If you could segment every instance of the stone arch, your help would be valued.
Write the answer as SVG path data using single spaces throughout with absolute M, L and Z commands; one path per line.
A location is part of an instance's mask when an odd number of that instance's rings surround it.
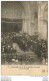
M 37 5 L 36 4 L 37 4 L 37 2 L 30 2 L 30 1 L 17 1 L 15 2 L 14 0 L 13 2 L 9 2 L 9 1 L 8 2 L 2 2 L 2 4 L 3 6 L 2 6 L 3 8 L 2 8 L 3 10 L 1 11 L 3 15 L 2 15 L 2 18 L 4 16 L 5 19 L 7 17 L 7 18 L 10 18 L 12 21 L 13 19 L 22 19 L 24 21 L 22 22 L 22 33 L 26 33 L 30 35 L 33 35 L 34 34 L 34 32 L 36 32 L 36 31 L 34 31 L 37 28 L 36 25 L 33 24 L 36 24 L 36 21 L 34 20 L 34 16 L 36 11 L 37 12 L 37 10 L 36 7 Z M 5 13 L 6 11 L 7 10 L 8 13 L 7 14 Z M 7 3 L 9 7 L 8 7 L 8 9 L 7 9 Z M 5 5 L 6 5 L 6 8 L 5 8 Z M 17 12 L 20 12 L 17 14 Z M 19 16 L 19 14 L 22 14 Z M 8 3 L 10 3 L 8 4 Z M 4 5 L 4 4 L 6 4 Z M 16 7 L 14 8 L 14 7 Z M 11 11 L 13 11 L 11 12 Z M 14 12 L 12 13 L 12 12 Z M 6 15 L 8 15 L 6 16 Z M 33 28 L 33 27 L 35 27 Z M 14 4 L 13 3 L 14 3 Z M 9 4 L 10 4 L 10 5 Z M 11 8 L 10 8 L 11 7 Z M 5 11 L 4 10 L 5 10 Z M 3 11 L 3 12 L 2 11 Z M 16 11 L 17 11 L 17 12 Z M 5 15 L 5 16 L 4 15 Z M 33 33 L 32 33 L 33 32 Z

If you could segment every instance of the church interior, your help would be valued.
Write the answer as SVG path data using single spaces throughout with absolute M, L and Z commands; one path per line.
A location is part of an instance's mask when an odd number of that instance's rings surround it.
M 2 64 L 7 63 L 13 63 L 13 62 L 17 64 L 19 63 L 20 64 L 24 64 L 22 63 L 29 64 L 46 64 L 48 59 L 48 3 L 47 1 L 43 2 L 45 1 L 2 1 L 1 4 L 1 46 L 2 60 Z

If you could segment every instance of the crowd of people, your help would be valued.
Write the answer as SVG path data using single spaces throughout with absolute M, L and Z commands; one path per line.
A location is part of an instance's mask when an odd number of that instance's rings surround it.
M 10 54 L 15 53 L 18 51 L 15 49 L 13 49 L 13 45 L 12 47 L 13 43 L 17 43 L 21 50 L 22 51 L 26 52 L 27 50 L 29 52 L 30 51 L 35 53 L 38 57 L 39 58 L 45 57 L 44 58 L 46 59 L 48 57 L 47 48 L 47 40 L 42 39 L 40 40 L 38 39 L 38 35 L 34 35 L 32 36 L 28 35 L 25 33 L 23 34 L 14 32 L 11 32 L 7 33 L 2 33 L 1 36 L 1 52 L 7 54 L 8 54 L 12 53 Z

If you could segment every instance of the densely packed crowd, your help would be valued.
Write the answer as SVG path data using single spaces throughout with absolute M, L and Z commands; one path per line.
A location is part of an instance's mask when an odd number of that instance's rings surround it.
M 47 40 L 42 40 L 44 39 L 38 40 L 38 35 L 34 35 L 32 36 L 28 35 L 25 33 L 23 34 L 19 33 L 19 34 L 15 32 L 11 32 L 9 33 L 2 33 L 1 36 L 1 49 L 2 51 L 0 52 L 4 53 L 8 53 L 6 54 L 12 53 L 16 53 L 18 51 L 14 49 L 13 49 L 12 45 L 13 43 L 17 43 L 21 50 L 25 52 L 26 51 L 31 51 L 35 52 L 35 55 L 36 53 L 38 57 L 41 58 L 42 57 L 47 58 L 48 55 L 47 50 Z

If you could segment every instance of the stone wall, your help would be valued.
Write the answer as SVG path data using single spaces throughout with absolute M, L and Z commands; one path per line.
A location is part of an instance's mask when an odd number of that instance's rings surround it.
M 47 35 L 48 23 L 48 2 L 46 0 L 45 2 L 43 1 L 40 2 L 39 0 L 38 5 L 38 29 L 39 39 L 47 39 Z
M 25 1 L 17 2 L 19 1 L 15 2 L 4 2 L 0 3 L 2 4 L 1 11 L 1 15 L 2 13 L 1 17 L 4 18 L 17 19 L 22 19 L 23 20 L 22 24 L 23 22 L 22 27 L 22 33 L 26 33 L 30 35 L 38 34 L 39 35 L 39 39 L 47 39 L 47 33 L 48 19 L 48 2 L 46 1 L 34 1 L 36 2 L 32 1 Z
M 32 1 L 33 2 L 27 1 L 29 2 L 25 1 L 27 2 L 23 1 L 25 2 L 22 1 L 20 2 L 2 2 L 1 5 L 2 3 L 1 11 L 2 15 L 0 16 L 3 18 L 18 19 L 23 19 L 22 29 L 22 33 L 26 33 L 30 35 L 33 35 L 36 31 L 37 33 L 38 26 L 37 28 L 38 25 L 37 20 L 38 22 L 38 17 L 37 19 L 36 14 L 38 14 L 37 2 L 35 1 L 36 2 Z

